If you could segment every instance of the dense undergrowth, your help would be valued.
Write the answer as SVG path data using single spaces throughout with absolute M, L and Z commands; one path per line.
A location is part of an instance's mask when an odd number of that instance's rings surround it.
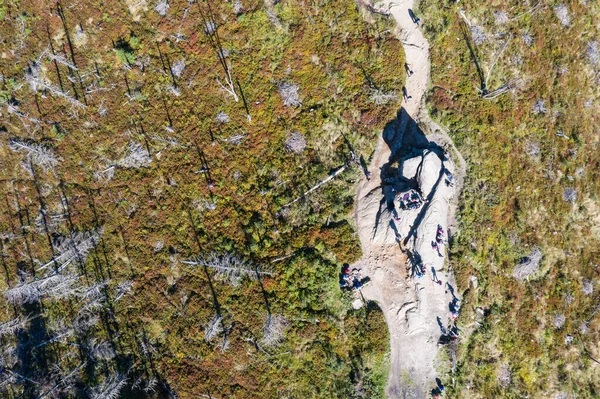
M 452 265 L 466 301 L 459 325 L 472 334 L 458 346 L 456 374 L 447 376 L 450 397 L 476 398 L 507 397 L 554 398 L 591 398 L 600 396 L 600 332 L 599 291 L 600 219 L 598 133 L 600 58 L 598 51 L 600 6 L 595 1 L 460 1 L 422 0 L 420 6 L 425 31 L 430 40 L 432 61 L 432 83 L 428 99 L 433 117 L 445 124 L 469 164 L 467 180 L 461 202 L 459 235 L 452 242 Z M 542 253 L 538 271 L 531 260 L 536 257 L 536 248 Z M 479 283 L 475 289 L 472 277 Z
M 377 132 L 393 115 L 399 104 L 394 90 L 402 86 L 403 56 L 391 21 L 359 11 L 354 1 L 291 0 L 287 1 L 68 1 L 0 0 L 1 57 L 0 212 L 2 290 L 0 396 L 8 398 L 135 397 L 223 398 L 276 397 L 381 397 L 386 374 L 387 333 L 381 311 L 373 306 L 354 312 L 337 284 L 340 266 L 360 258 L 360 246 L 349 215 L 353 205 L 353 185 L 361 174 L 354 164 L 330 183 L 290 206 L 284 206 L 339 167 L 371 152 Z M 217 269 L 227 253 L 230 269 Z

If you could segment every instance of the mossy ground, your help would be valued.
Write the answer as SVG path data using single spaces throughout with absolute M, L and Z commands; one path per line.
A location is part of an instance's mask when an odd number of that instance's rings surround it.
M 4 34 L 0 61 L 2 116 L 0 157 L 3 290 L 19 282 L 18 270 L 34 274 L 37 261 L 46 262 L 53 257 L 55 240 L 72 232 L 104 227 L 102 238 L 79 269 L 86 284 L 110 279 L 110 288 L 124 280 L 133 280 L 133 291 L 124 299 L 98 310 L 101 321 L 84 335 L 75 335 L 35 349 L 48 363 L 31 364 L 18 357 L 13 369 L 40 379 L 37 386 L 18 380 L 2 387 L 2 394 L 9 398 L 44 394 L 82 362 L 89 362 L 61 392 L 62 397 L 80 397 L 117 372 L 128 375 L 128 385 L 120 394 L 134 397 L 153 396 L 133 384 L 158 378 L 158 392 L 176 392 L 179 398 L 216 397 L 352 397 L 360 385 L 368 397 L 381 397 L 385 378 L 386 329 L 381 312 L 371 307 L 354 313 L 337 286 L 341 264 L 360 258 L 360 247 L 350 216 L 359 169 L 354 166 L 310 196 L 288 208 L 283 206 L 352 158 L 351 150 L 368 159 L 379 131 L 395 114 L 398 102 L 376 107 L 370 98 L 372 90 L 396 91 L 403 83 L 403 55 L 391 21 L 363 13 L 353 1 L 289 0 L 270 6 L 259 0 L 243 0 L 243 9 L 236 14 L 233 2 L 170 1 L 166 18 L 152 10 L 159 2 L 2 0 L 0 4 L 0 30 Z M 274 277 L 233 287 L 215 279 L 211 273 L 179 262 L 212 252 L 231 253 L 274 271 Z M 284 316 L 290 322 L 283 344 L 267 353 L 256 347 L 267 311 Z M 58 157 L 58 165 L 47 171 L 7 145 L 12 138 L 39 143 Z M 70 320 L 79 310 L 75 300 L 43 301 L 43 311 L 38 312 L 44 321 Z M 131 143 L 140 143 L 152 160 L 148 166 L 137 168 L 118 167 Z M 85 348 L 93 340 L 108 341 L 118 354 L 113 360 L 94 361 Z M 285 107 L 278 88 L 284 82 L 297 85 L 302 106 Z M 205 329 L 217 311 L 222 315 L 225 331 L 215 342 L 205 342 Z M 283 145 L 291 132 L 300 132 L 308 141 L 302 153 L 286 153 Z M 217 56 L 222 48 L 239 102 L 219 87 L 228 80 Z M 26 350 L 40 340 L 3 338 L 7 353 L 17 344 Z M 24 79 L 29 72 L 53 89 L 32 88 Z M 5 321 L 27 310 L 3 303 Z M 214 21 L 220 43 L 216 46 L 209 40 L 207 20 Z M 229 116 L 227 124 L 214 119 L 221 111 Z M 59 221 L 49 228 L 44 218 Z M 42 225 L 34 225 L 42 209 Z M 186 69 L 175 72 L 182 60 Z M 225 334 L 230 344 L 223 349 Z
M 597 397 L 600 393 L 599 365 L 593 359 L 600 358 L 599 343 L 598 291 L 600 240 L 598 233 L 599 169 L 598 142 L 598 65 L 589 52 L 590 44 L 598 39 L 598 3 L 589 1 L 564 1 L 571 22 L 565 27 L 557 17 L 559 2 L 465 1 L 455 4 L 446 1 L 422 0 L 420 6 L 425 31 L 431 42 L 432 84 L 429 93 L 429 103 L 434 118 L 445 124 L 468 163 L 468 177 L 461 201 L 459 234 L 452 243 L 451 262 L 465 299 L 460 325 L 471 330 L 477 306 L 486 311 L 483 323 L 459 348 L 457 374 L 446 378 L 454 378 L 455 384 L 449 387 L 449 396 L 466 398 L 513 397 Z M 513 269 L 536 246 L 544 252 L 540 271 L 522 283 L 512 277 Z M 511 91 L 491 100 L 481 98 L 481 81 L 474 60 L 480 64 L 484 81 L 495 59 L 500 54 L 488 82 L 489 92 L 510 82 Z M 485 40 L 477 45 L 459 9 L 472 26 L 482 27 Z M 507 367 L 512 377 L 508 385 L 502 386 L 498 377 L 502 367 Z M 558 329 L 553 322 L 556 315 L 566 315 L 566 323 Z M 565 201 L 565 195 L 570 187 L 576 190 L 575 201 Z M 543 100 L 546 113 L 535 113 L 534 104 Z M 476 276 L 480 286 L 473 290 L 470 277 Z M 594 292 L 586 295 L 585 284 L 593 283 Z

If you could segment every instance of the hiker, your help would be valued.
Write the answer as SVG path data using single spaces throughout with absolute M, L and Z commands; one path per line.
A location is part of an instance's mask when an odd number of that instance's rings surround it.
M 402 87 L 402 91 L 404 100 L 407 101 L 409 100 L 409 98 L 406 87 Z
M 442 285 L 442 283 L 437 276 L 437 274 L 435 269 L 432 265 L 431 269 L 432 275 L 432 280 L 439 285 Z
M 345 288 L 349 288 L 348 277 L 350 276 L 346 275 L 343 275 L 342 280 L 340 283 L 340 287 L 341 289 Z
M 447 176 L 445 181 L 446 185 L 450 187 L 454 187 L 454 182 L 455 182 L 453 174 L 446 170 L 446 176 Z
M 440 390 L 442 393 L 445 389 L 440 379 L 436 377 L 435 380 L 439 390 Z
M 414 73 L 410 67 L 410 65 L 406 63 L 404 64 L 405 68 L 405 69 L 409 77 Z
M 433 241 L 432 244 L 432 248 L 436 250 L 438 254 L 438 256 L 443 257 L 443 255 L 442 255 L 439 247 L 437 243 L 438 242 Z
M 449 327 L 449 331 L 448 335 L 452 338 L 455 339 L 459 337 L 459 333 L 460 329 L 455 325 L 451 327 Z
M 442 236 L 440 235 L 439 234 L 436 238 L 436 242 L 440 245 L 445 245 L 446 243 Z
M 458 312 L 460 308 L 460 300 L 456 297 L 454 297 L 451 303 L 451 304 L 453 311 Z
M 446 282 L 445 286 L 451 294 L 454 299 L 458 300 L 458 299 L 455 294 L 454 288 L 452 286 L 449 282 Z M 447 294 L 447 291 L 446 292 Z
M 413 23 L 417 23 L 418 24 L 419 19 L 416 17 L 412 9 L 408 9 L 408 12 L 411 19 Z
M 448 333 L 446 329 L 443 325 L 440 318 L 439 319 L 439 315 L 437 318 L 438 324 L 440 328 L 442 335 L 448 335 Z

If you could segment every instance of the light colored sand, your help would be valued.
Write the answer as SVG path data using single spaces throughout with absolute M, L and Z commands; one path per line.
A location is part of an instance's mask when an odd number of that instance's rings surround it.
M 389 199 L 393 197 L 389 181 L 382 185 L 380 173 L 390 157 L 390 147 L 380 138 L 370 166 L 372 177 L 370 181 L 365 180 L 358 186 L 355 215 L 364 255 L 353 267 L 359 267 L 373 282 L 363 289 L 364 298 L 378 302 L 384 314 L 389 329 L 391 350 L 391 367 L 386 391 L 389 398 L 428 398 L 437 376 L 434 366 L 438 352 L 438 340 L 441 334 L 437 321 L 438 316 L 447 326 L 449 315 L 448 305 L 452 298 L 443 287 L 432 282 L 431 266 L 435 267 L 440 280 L 454 284 L 453 277 L 444 269 L 445 257 L 440 257 L 430 244 L 435 239 L 438 223 L 444 227 L 444 240 L 455 230 L 454 218 L 457 194 L 462 187 L 465 163 L 444 130 L 430 120 L 422 102 L 428 83 L 430 69 L 428 43 L 407 12 L 414 7 L 413 0 L 389 0 L 387 4 L 400 29 L 399 37 L 403 43 L 407 62 L 415 73 L 406 82 L 407 93 L 413 97 L 402 105 L 411 118 L 418 122 L 421 129 L 429 133 L 427 139 L 448 150 L 450 159 L 446 159 L 439 153 L 424 151 L 406 163 L 401 175 L 419 182 L 426 194 L 431 193 L 429 204 L 417 210 L 401 211 L 396 200 L 395 204 L 401 221 L 396 221 L 384 195 Z M 428 272 L 422 279 L 411 279 L 407 272 L 407 257 L 400 248 L 419 252 Z M 406 129 L 416 129 L 406 119 L 398 123 L 395 131 L 384 131 L 386 139 L 396 151 Z M 441 172 L 442 167 L 452 171 L 457 181 L 456 187 L 447 187 Z M 396 230 L 401 234 L 401 245 L 396 239 Z M 415 232 L 408 239 L 409 232 Z

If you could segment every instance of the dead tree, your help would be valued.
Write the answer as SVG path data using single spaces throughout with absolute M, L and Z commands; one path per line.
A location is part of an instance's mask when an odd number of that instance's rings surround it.
M 15 138 L 11 138 L 8 144 L 9 148 L 13 151 L 22 153 L 26 155 L 26 163 L 32 163 L 41 167 L 46 172 L 51 170 L 59 164 L 59 160 L 53 152 L 53 151 L 40 144 L 30 141 Z
M 97 244 L 102 236 L 103 230 L 102 228 L 81 232 L 74 232 L 70 234 L 70 236 L 62 238 L 55 247 L 56 255 L 52 260 L 40 266 L 37 271 L 47 270 L 51 265 L 55 265 L 55 271 L 57 272 L 62 270 L 75 261 L 78 261 L 83 264 L 89 253 Z
M 256 281 L 263 276 L 272 276 L 274 273 L 270 271 L 261 270 L 258 266 L 236 256 L 229 254 L 222 254 L 212 253 L 208 255 L 201 257 L 196 260 L 192 260 L 182 261 L 182 263 L 193 265 L 199 265 L 207 267 L 214 270 L 217 278 L 234 286 L 238 286 L 244 278 L 248 278 L 252 280 Z
M 263 327 L 263 337 L 261 338 L 261 342 L 263 346 L 273 348 L 279 346 L 284 339 L 284 335 L 286 330 L 289 325 L 288 320 L 284 316 L 280 315 L 273 315 L 269 313 L 269 314 L 265 316 L 265 321 Z
M 31 319 L 31 318 L 20 315 L 14 319 L 8 321 L 0 324 L 0 338 L 5 337 L 3 336 L 13 335 L 20 330 L 25 329 Z
M 512 81 L 503 84 L 498 88 L 490 91 L 488 86 L 491 74 L 497 62 L 508 47 L 512 39 L 512 35 L 510 35 L 502 47 L 494 57 L 485 77 L 483 68 L 477 55 L 477 48 L 474 46 L 480 46 L 485 42 L 487 37 L 483 29 L 479 26 L 472 25 L 463 11 L 459 8 L 459 14 L 464 22 L 461 26 L 463 32 L 463 36 L 477 70 L 480 82 L 480 87 L 478 90 L 481 97 L 488 100 L 493 99 L 509 91 L 512 87 Z
M 16 305 L 20 305 L 37 302 L 43 297 L 47 297 L 55 299 L 61 299 L 74 295 L 75 291 L 75 286 L 80 280 L 79 276 L 71 274 L 64 274 L 54 273 L 46 277 L 34 279 L 27 276 L 24 277 L 24 281 L 7 290 L 5 290 L 3 294 L 6 300 L 11 303 Z
M 223 331 L 222 317 L 220 315 L 216 315 L 205 327 L 205 341 L 210 342 L 216 337 Z
M 283 205 L 283 208 L 286 208 L 304 198 L 309 194 L 322 186 L 333 179 L 340 174 L 352 164 L 356 161 L 354 154 L 353 155 L 353 159 L 349 162 L 337 169 L 326 178 L 308 190 L 298 197 L 287 204 Z
M 90 396 L 93 399 L 116 399 L 120 396 L 120 392 L 125 386 L 127 382 L 127 377 L 118 373 L 109 377 L 101 384 L 91 389 Z
M 48 91 L 54 95 L 65 99 L 71 103 L 74 108 L 85 108 L 86 105 L 70 95 L 66 92 L 61 89 L 54 86 L 50 83 L 48 83 L 42 80 L 39 75 L 40 75 L 41 68 L 36 64 L 31 66 L 29 71 L 26 75 L 26 80 L 29 84 L 32 91 L 37 92 L 40 88 Z
M 134 168 L 147 167 L 151 165 L 152 159 L 147 149 L 140 144 L 132 141 L 128 144 L 127 154 L 117 162 L 117 165 L 126 168 Z

